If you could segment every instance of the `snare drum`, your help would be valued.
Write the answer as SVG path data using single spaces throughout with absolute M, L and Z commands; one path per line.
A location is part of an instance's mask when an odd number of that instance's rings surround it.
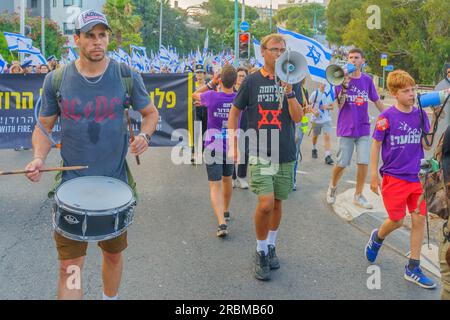
M 57 190 L 55 194 L 55 203 L 52 214 L 54 230 L 67 238 L 78 241 L 89 242 L 103 241 L 115 238 L 122 234 L 133 221 L 136 202 L 131 188 L 125 183 L 120 180 L 114 178 L 99 176 L 87 176 L 69 180 L 61 185 Z

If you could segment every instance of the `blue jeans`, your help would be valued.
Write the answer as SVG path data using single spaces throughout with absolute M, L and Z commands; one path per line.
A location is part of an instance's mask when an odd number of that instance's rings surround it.
M 296 158 L 294 168 L 294 173 L 293 177 L 294 181 L 294 186 L 296 183 L 296 179 L 298 163 L 301 162 L 302 158 L 301 150 L 300 149 L 304 134 L 301 128 L 297 128 L 296 126 L 297 135 L 298 133 L 298 138 L 296 141 Z

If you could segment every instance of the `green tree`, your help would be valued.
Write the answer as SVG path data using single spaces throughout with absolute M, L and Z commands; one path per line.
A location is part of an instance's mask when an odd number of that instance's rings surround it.
M 431 84 L 438 80 L 444 62 L 449 58 L 450 46 L 449 32 L 450 10 L 450 2 L 438 0 L 420 0 L 409 2 L 394 0 L 366 0 L 361 9 L 353 11 L 350 23 L 346 27 L 342 38 L 345 44 L 358 46 L 366 52 L 369 65 L 376 73 L 381 74 L 382 70 L 379 61 L 381 53 L 388 53 L 389 63 L 394 65 L 398 69 L 403 69 L 407 71 L 420 83 Z M 368 29 L 366 23 L 368 16 L 365 9 L 370 5 L 378 5 L 381 9 L 381 29 Z
M 63 48 L 66 42 L 66 38 L 63 36 L 57 23 L 49 19 L 45 19 L 45 52 L 47 56 L 54 55 L 59 58 L 63 52 Z M 20 15 L 3 13 L 4 14 L 0 14 L 0 30 L 15 33 L 20 33 Z M 33 46 L 37 48 L 41 47 L 41 17 L 30 17 L 26 16 L 26 24 L 31 27 L 31 34 L 27 36 L 33 40 Z M 5 38 L 1 32 L 0 37 L 0 54 L 9 62 L 18 58 L 17 51 L 16 51 L 11 54 L 8 48 Z
M 327 9 L 326 14 L 327 24 L 328 24 L 326 33 L 327 39 L 330 43 L 333 43 L 339 45 L 343 44 L 342 36 L 345 28 L 351 20 L 351 14 L 352 10 L 357 10 L 361 8 L 362 4 L 365 0 L 330 0 Z M 365 11 L 364 14 L 365 17 Z
M 226 0 L 209 0 L 203 3 L 200 7 L 202 10 L 194 17 L 200 23 L 202 27 L 209 30 L 210 48 L 215 51 L 225 50 L 234 48 L 234 1 Z M 245 6 L 245 19 L 251 26 L 253 26 L 255 22 L 259 17 L 257 12 L 253 7 Z M 241 23 L 241 15 L 242 5 L 238 4 L 239 19 L 238 23 Z M 248 30 L 252 34 L 252 27 Z
M 134 15 L 135 8 L 131 1 L 132 0 L 108 0 L 104 6 L 104 11 L 113 32 L 108 50 L 114 50 L 122 46 L 125 49 L 129 48 L 129 44 L 142 45 L 142 40 L 139 31 L 142 25 L 141 17 L 135 14 Z
M 310 37 L 314 35 L 314 22 L 317 29 L 316 32 L 322 34 L 326 31 L 326 11 L 325 7 L 319 4 L 308 4 L 306 5 L 285 8 L 281 10 L 275 15 L 274 20 L 280 25 L 284 26 L 288 29 L 302 34 Z
M 170 7 L 169 1 L 163 1 L 163 17 L 162 40 L 163 45 L 171 45 L 177 48 L 180 53 L 186 53 L 197 48 L 197 46 L 203 45 L 204 38 L 204 34 L 199 33 L 198 30 L 188 27 L 186 11 Z M 143 24 L 140 30 L 144 45 L 149 49 L 157 51 L 159 46 L 160 14 L 160 1 L 137 0 L 133 0 L 133 4 L 136 6 L 136 10 L 142 18 Z M 210 44 L 211 42 L 211 32 L 210 34 Z

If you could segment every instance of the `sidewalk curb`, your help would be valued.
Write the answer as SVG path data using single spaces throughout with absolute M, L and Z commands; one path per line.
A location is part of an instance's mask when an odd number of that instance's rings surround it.
M 363 193 L 369 202 L 373 203 L 374 209 L 369 210 L 357 207 L 353 203 L 354 188 L 349 189 L 337 196 L 336 202 L 332 207 L 336 214 L 369 237 L 373 229 L 379 228 L 384 221 L 388 216 L 385 210 L 381 197 L 377 196 L 370 191 L 370 187 L 366 184 L 364 187 Z M 410 250 L 410 229 L 404 226 L 391 234 L 384 242 L 384 246 L 388 247 L 406 258 L 409 258 Z M 421 258 L 421 266 L 439 279 L 440 277 L 440 266 L 438 258 L 438 244 L 430 239 L 430 249 L 425 239 L 422 247 Z

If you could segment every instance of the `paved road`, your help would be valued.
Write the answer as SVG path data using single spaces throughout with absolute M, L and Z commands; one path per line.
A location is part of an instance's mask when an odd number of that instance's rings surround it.
M 407 259 L 388 248 L 383 248 L 378 263 L 381 269 L 381 290 L 367 289 L 368 266 L 363 253 L 367 235 L 339 218 L 324 201 L 331 169 L 320 160 L 311 159 L 309 138 L 303 143 L 304 159 L 299 169 L 308 174 L 299 174 L 300 190 L 293 193 L 284 206 L 284 215 L 278 238 L 278 251 L 281 261 L 281 269 L 274 271 L 271 282 L 261 282 L 254 279 L 252 272 L 252 259 L 256 244 L 254 235 L 253 216 L 256 198 L 249 190 L 238 190 L 234 193 L 231 207 L 232 217 L 229 237 L 223 240 L 215 237 L 216 223 L 209 201 L 205 166 L 173 165 L 170 160 L 170 148 L 153 148 L 141 158 L 142 166 L 136 167 L 133 157 L 129 158 L 141 192 L 141 199 L 133 225 L 129 231 L 129 246 L 125 255 L 125 271 L 120 294 L 122 299 L 380 299 L 439 299 L 439 290 L 428 291 L 403 280 L 403 267 Z M 47 174 L 41 183 L 34 185 L 21 176 L 0 176 L 0 299 L 55 299 L 57 261 L 52 236 L 49 204 L 45 196 L 52 183 L 52 174 Z M 101 299 L 101 262 L 99 249 L 91 244 L 85 267 L 84 287 L 86 299 Z M 0 154 L 0 170 L 24 167 L 31 157 L 31 151 L 2 150 Z M 356 179 L 352 168 L 344 176 L 339 191 L 355 186 L 343 181 Z M 58 164 L 57 151 L 52 151 L 48 165 Z M 323 156 L 323 150 L 319 147 L 319 154 Z

